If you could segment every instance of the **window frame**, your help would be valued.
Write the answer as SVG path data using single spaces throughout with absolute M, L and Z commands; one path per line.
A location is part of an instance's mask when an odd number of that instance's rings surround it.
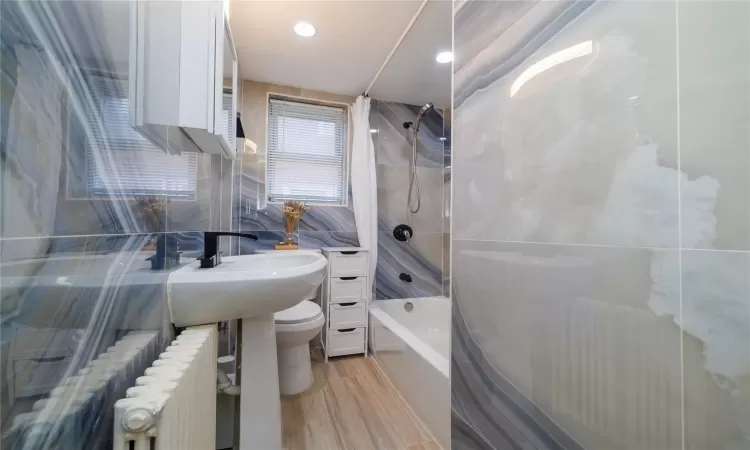
M 267 91 L 265 98 L 265 132 L 264 179 L 263 206 L 269 204 L 282 205 L 285 201 L 270 201 L 268 193 L 269 171 L 268 156 L 268 152 L 270 132 L 270 103 L 271 99 L 301 103 L 317 106 L 324 106 L 344 109 L 346 116 L 346 143 L 343 158 L 343 183 L 342 200 L 340 203 L 324 202 L 306 202 L 307 205 L 314 206 L 345 207 L 349 207 L 349 178 L 350 172 L 349 163 L 352 144 L 352 138 L 351 131 L 352 121 L 350 105 L 348 103 L 324 100 L 309 97 L 297 96 L 270 91 Z

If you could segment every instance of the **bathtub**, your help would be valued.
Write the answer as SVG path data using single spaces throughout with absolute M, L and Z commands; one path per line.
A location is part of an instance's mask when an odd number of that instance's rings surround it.
M 451 310 L 450 299 L 443 297 L 380 300 L 371 302 L 369 344 L 373 355 L 381 368 L 396 388 L 431 432 L 443 449 L 450 449 L 450 389 L 449 366 L 450 340 L 450 318 Z M 407 301 L 414 306 L 411 312 L 406 312 Z

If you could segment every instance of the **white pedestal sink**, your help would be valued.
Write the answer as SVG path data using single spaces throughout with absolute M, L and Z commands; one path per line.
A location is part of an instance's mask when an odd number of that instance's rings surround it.
M 217 267 L 202 269 L 197 261 L 170 274 L 168 282 L 168 298 L 171 317 L 175 326 L 190 326 L 236 319 L 242 319 L 241 357 L 240 432 L 240 450 L 280 450 L 282 446 L 281 412 L 278 376 L 274 313 L 293 306 L 319 287 L 322 282 L 327 264 L 324 255 L 289 251 L 290 252 L 226 257 Z

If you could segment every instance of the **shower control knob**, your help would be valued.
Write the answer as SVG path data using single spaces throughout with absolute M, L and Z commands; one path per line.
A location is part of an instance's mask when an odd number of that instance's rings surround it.
M 408 241 L 413 236 L 413 232 L 412 228 L 408 225 L 404 224 L 400 224 L 393 229 L 393 235 L 395 239 L 399 241 L 404 242 Z

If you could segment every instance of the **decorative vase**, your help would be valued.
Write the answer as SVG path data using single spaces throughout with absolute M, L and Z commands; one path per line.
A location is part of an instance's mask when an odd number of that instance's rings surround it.
M 298 201 L 285 201 L 283 209 L 286 227 L 285 228 L 285 240 L 282 242 L 275 245 L 275 249 L 280 250 L 289 250 L 298 249 L 298 245 L 294 240 L 294 233 L 297 228 L 299 222 L 304 213 L 310 208 Z

